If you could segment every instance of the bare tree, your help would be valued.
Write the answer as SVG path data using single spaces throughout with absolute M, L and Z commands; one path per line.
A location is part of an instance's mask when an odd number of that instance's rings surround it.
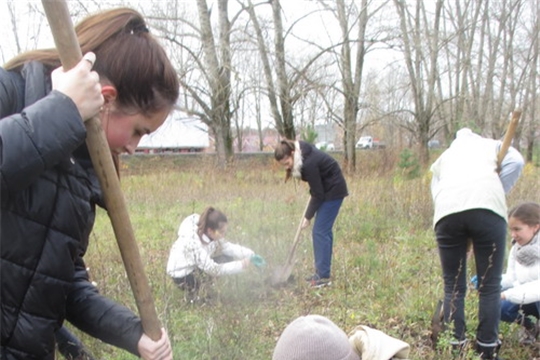
M 15 4 L 14 2 L 6 2 L 10 19 L 10 23 L 14 37 L 13 37 L 15 45 L 15 49 L 16 53 L 20 53 L 22 49 L 19 38 L 18 23 L 14 8 Z
M 278 97 L 273 78 L 271 63 L 271 55 L 265 43 L 265 39 L 263 33 L 259 20 L 255 12 L 254 6 L 250 0 L 249 0 L 246 9 L 248 11 L 252 25 L 255 31 L 259 53 L 260 58 L 263 66 L 262 70 L 264 74 L 266 86 L 266 91 L 270 104 L 270 109 L 279 133 L 284 137 L 288 137 L 292 134 L 287 134 L 285 130 L 286 128 L 285 124 L 278 107 Z
M 277 130 L 287 138 L 294 139 L 296 134 L 295 133 L 292 108 L 293 108 L 290 89 L 291 89 L 286 72 L 285 53 L 285 43 L 281 13 L 282 9 L 279 0 L 270 0 L 272 7 L 272 12 L 275 30 L 274 35 L 276 64 L 276 71 L 279 97 L 283 122 L 283 128 Z
M 259 53 L 263 66 L 263 70 L 265 77 L 267 95 L 269 99 L 271 112 L 276 124 L 277 129 L 279 134 L 286 138 L 294 139 L 296 135 L 293 118 L 291 93 L 291 87 L 287 75 L 285 57 L 285 42 L 283 32 L 283 26 L 281 16 L 281 6 L 279 0 L 269 0 L 272 7 L 272 15 L 274 26 L 274 53 L 275 58 L 273 64 L 275 65 L 276 77 L 274 82 L 271 64 L 271 58 L 272 54 L 266 44 L 262 29 L 251 0 L 248 0 L 248 4 L 246 8 L 250 16 L 251 22 L 256 34 Z
M 526 146 L 525 157 L 528 162 L 533 161 L 533 152 L 536 141 L 540 135 L 540 124 L 537 118 L 540 103 L 536 95 L 538 87 L 539 67 L 539 55 L 540 42 L 539 38 L 540 28 L 540 2 L 537 0 L 529 2 L 530 8 L 531 25 L 527 32 L 527 36 L 530 46 L 526 58 L 530 60 L 529 73 L 526 82 L 523 111 L 521 122 L 520 130 Z
M 340 62 L 340 67 L 342 87 L 342 92 L 344 100 L 343 115 L 343 123 L 344 135 L 343 140 L 345 167 L 350 171 L 354 171 L 356 166 L 356 138 L 357 116 L 359 109 L 359 98 L 362 81 L 362 76 L 364 65 L 364 59 L 366 51 L 365 38 L 368 21 L 368 0 L 362 0 L 360 9 L 358 12 L 358 17 L 355 22 L 357 21 L 356 56 L 353 64 L 351 52 L 351 46 L 352 40 L 350 37 L 351 28 L 348 15 L 351 11 L 346 9 L 345 0 L 337 0 L 337 16 L 341 32 L 342 40 Z
M 38 45 L 50 34 L 42 30 L 47 23 L 40 3 L 8 1 L 1 5 L 6 7 L 6 12 L 4 15 L 8 21 L 3 24 L 6 37 L 3 42 L 0 52 L 2 58 L 2 62 L 6 62 L 16 55 L 24 51 L 36 49 Z M 21 18 L 28 20 L 26 21 L 21 21 Z
M 446 85 L 439 81 L 437 86 L 439 98 L 444 98 L 445 91 L 453 101 L 449 101 L 441 115 L 443 119 L 439 127 L 443 129 L 445 139 L 450 140 L 457 130 L 467 119 L 471 119 L 472 115 L 470 111 L 471 101 L 471 96 L 469 83 L 475 54 L 473 54 L 475 35 L 479 32 L 478 25 L 483 5 L 475 0 L 449 2 L 443 10 L 445 18 L 449 20 L 444 24 L 448 39 L 453 37 L 454 41 L 448 41 L 441 45 L 445 48 L 446 72 Z M 439 131 L 438 127 L 432 132 L 433 136 Z
M 274 0 L 258 4 L 263 6 L 271 2 L 272 8 L 273 39 L 274 43 L 273 48 L 268 45 L 261 22 L 255 11 L 255 5 L 249 0 L 245 7 L 250 16 L 251 23 L 256 34 L 257 44 L 265 80 L 265 91 L 269 100 L 271 113 L 276 125 L 277 132 L 284 137 L 294 139 L 297 134 L 294 118 L 297 112 L 294 105 L 311 91 L 315 91 L 321 85 L 317 78 L 324 77 L 324 71 L 318 71 L 317 66 L 326 66 L 325 64 L 319 65 L 319 61 L 328 50 L 314 50 L 313 54 L 296 61 L 293 52 L 285 53 L 285 43 L 287 36 L 292 35 L 293 28 L 302 20 L 310 16 L 310 12 L 296 19 L 285 31 L 281 16 L 282 10 L 279 0 Z M 299 42 L 310 43 L 301 39 L 297 38 Z
M 211 13 L 206 3 L 206 0 L 197 0 L 197 6 L 199 17 L 201 37 L 204 57 L 203 59 L 207 73 L 205 75 L 208 82 L 210 93 L 210 107 L 206 103 L 198 105 L 204 105 L 207 119 L 209 119 L 208 124 L 214 132 L 219 165 L 224 166 L 229 161 L 233 154 L 231 130 L 230 96 L 231 92 L 231 83 L 230 79 L 231 73 L 230 34 L 231 26 L 228 17 L 228 0 L 218 0 L 218 14 L 219 30 L 218 45 L 215 44 L 210 18 Z
M 409 77 L 412 95 L 414 120 L 416 127 L 415 135 L 421 145 L 420 159 L 425 163 L 429 160 L 427 145 L 429 137 L 431 123 L 438 104 L 441 100 L 437 98 L 435 86 L 439 75 L 437 65 L 440 47 L 439 36 L 443 0 L 437 0 L 435 4 L 435 10 L 433 18 L 429 18 L 423 1 L 416 1 L 413 13 L 409 12 L 409 8 L 404 0 L 393 0 L 399 17 L 401 32 L 404 59 Z M 430 26 L 433 21 L 433 27 Z
M 220 167 L 226 167 L 233 157 L 233 138 L 231 128 L 232 111 L 231 106 L 231 95 L 232 91 L 231 80 L 232 65 L 231 42 L 231 35 L 232 23 L 229 19 L 228 10 L 228 0 L 217 0 L 217 15 L 218 33 L 215 37 L 211 20 L 212 10 L 208 6 L 206 0 L 197 0 L 196 5 L 199 24 L 193 23 L 185 11 L 178 9 L 178 3 L 167 3 L 168 9 L 162 16 L 160 30 L 163 36 L 173 49 L 172 58 L 179 62 L 179 76 L 183 91 L 180 109 L 193 116 L 197 117 L 208 126 L 214 138 L 217 157 L 217 162 Z

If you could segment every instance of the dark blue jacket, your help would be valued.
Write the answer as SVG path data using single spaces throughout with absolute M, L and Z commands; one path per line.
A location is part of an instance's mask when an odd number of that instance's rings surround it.
M 322 203 L 325 201 L 341 199 L 348 195 L 348 191 L 346 182 L 338 162 L 330 155 L 318 149 L 313 145 L 303 141 L 299 141 L 302 159 L 301 176 L 302 180 L 307 182 L 310 188 L 311 200 L 306 212 L 305 216 L 308 220 L 312 219 Z
M 95 287 L 89 281 L 83 259 L 95 218 L 95 206 L 101 204 L 101 191 L 85 145 L 86 130 L 76 107 L 72 100 L 59 92 L 50 90 L 50 73 L 42 64 L 34 62 L 25 65 L 21 71 L 8 72 L 0 68 L 0 209 L 1 345 L 1 359 L 54 359 L 54 333 L 66 319 L 80 329 L 99 339 L 137 354 L 137 344 L 142 334 L 142 327 L 139 319 L 132 311 L 100 295 Z

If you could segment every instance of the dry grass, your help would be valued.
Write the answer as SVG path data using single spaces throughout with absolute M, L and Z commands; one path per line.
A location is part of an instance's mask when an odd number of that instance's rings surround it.
M 442 295 L 442 281 L 431 223 L 432 209 L 429 187 L 429 174 L 425 169 L 419 178 L 408 180 L 396 169 L 396 158 L 384 153 L 359 153 L 359 161 L 366 170 L 356 175 L 347 175 L 350 195 L 345 201 L 336 224 L 333 266 L 334 286 L 314 291 L 303 283 L 302 278 L 312 271 L 312 249 L 307 231 L 298 250 L 294 282 L 280 289 L 270 288 L 265 282 L 273 267 L 284 263 L 308 195 L 306 184 L 283 183 L 283 171 L 269 158 L 255 158 L 239 161 L 227 171 L 216 171 L 211 159 L 180 156 L 158 157 L 135 157 L 123 159 L 122 184 L 147 275 L 152 286 L 157 310 L 173 344 L 176 359 L 270 359 L 275 342 L 286 325 L 299 315 L 318 313 L 329 317 L 346 331 L 360 324 L 372 326 L 410 343 L 412 359 L 450 359 L 449 350 L 443 346 L 436 352 L 432 350 L 429 338 L 431 316 L 437 301 Z M 250 247 L 265 257 L 269 265 L 263 273 L 254 269 L 245 274 L 219 279 L 211 290 L 213 297 L 209 302 L 191 304 L 164 273 L 170 247 L 175 240 L 177 228 L 182 218 L 194 212 L 201 212 L 206 205 L 213 205 L 229 215 L 229 239 Z M 86 259 L 93 278 L 103 294 L 136 309 L 106 213 L 100 212 Z M 540 201 L 538 188 L 540 169 L 529 166 L 508 200 L 510 207 L 522 200 Z M 529 360 L 536 356 L 531 349 L 518 346 L 516 339 L 517 326 L 501 326 L 501 335 L 505 338 L 502 357 Z M 132 359 L 131 355 L 82 335 L 83 340 L 100 359 Z M 476 296 L 472 291 L 467 298 L 470 338 L 474 337 Z M 383 170 L 376 168 L 379 163 L 386 164 Z

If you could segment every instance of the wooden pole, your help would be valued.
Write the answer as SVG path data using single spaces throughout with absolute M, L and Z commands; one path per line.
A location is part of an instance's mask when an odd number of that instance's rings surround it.
M 510 146 L 514 136 L 521 114 L 520 110 L 517 109 L 513 111 L 512 116 L 505 135 L 500 149 L 498 154 L 497 165 L 500 170 L 500 168 L 503 160 Z
M 87 136 L 86 143 L 96 172 L 100 183 L 109 217 L 110 217 L 125 268 L 127 273 L 140 315 L 144 332 L 148 336 L 155 341 L 161 339 L 161 325 L 157 316 L 149 283 L 144 271 L 140 255 L 115 167 L 99 117 L 95 117 L 86 121 Z M 70 16 L 66 0 L 42 0 L 43 5 L 62 64 L 65 69 L 71 69 L 81 60 L 82 55 Z
M 298 225 L 293 242 L 293 244 L 290 250 L 285 264 L 275 269 L 270 279 L 271 285 L 276 286 L 287 282 L 292 272 L 294 264 L 294 258 L 297 246 L 298 246 L 302 229 L 302 226 L 305 215 L 310 203 L 311 197 L 309 196 Z

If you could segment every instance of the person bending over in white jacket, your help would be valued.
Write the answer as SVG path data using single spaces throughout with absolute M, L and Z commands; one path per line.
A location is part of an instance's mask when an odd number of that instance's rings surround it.
M 434 209 L 433 222 L 442 270 L 444 285 L 444 323 L 452 332 L 451 347 L 462 355 L 467 347 L 468 335 L 466 324 L 465 304 L 467 287 L 467 266 L 468 246 L 469 240 L 473 247 L 476 272 L 478 276 L 478 325 L 476 330 L 475 351 L 484 360 L 499 360 L 499 324 L 501 281 L 505 259 L 508 211 L 505 194 L 509 192 L 519 178 L 524 163 L 523 156 L 514 148 L 510 147 L 499 167 L 498 160 L 501 144 L 498 140 L 486 138 L 474 133 L 468 127 L 457 131 L 455 140 L 451 144 L 431 166 L 432 178 L 431 187 Z
M 201 283 L 201 275 L 206 274 L 215 277 L 240 273 L 251 264 L 260 267 L 265 266 L 265 261 L 260 255 L 256 255 L 252 250 L 246 247 L 226 241 L 224 237 L 227 231 L 228 221 L 226 215 L 220 211 L 210 206 L 206 208 L 202 214 L 192 214 L 183 220 L 178 230 L 178 237 L 171 249 L 167 265 L 167 273 L 182 290 L 197 291 Z
M 540 305 L 540 217 L 540 205 L 533 202 L 527 202 L 519 205 L 509 212 L 509 227 L 513 244 L 509 256 L 507 270 L 502 279 L 501 308 L 501 320 L 507 322 L 516 322 L 522 324 L 520 342 L 524 344 L 533 344 L 538 337 L 538 324 Z M 536 318 L 536 324 L 531 318 Z

